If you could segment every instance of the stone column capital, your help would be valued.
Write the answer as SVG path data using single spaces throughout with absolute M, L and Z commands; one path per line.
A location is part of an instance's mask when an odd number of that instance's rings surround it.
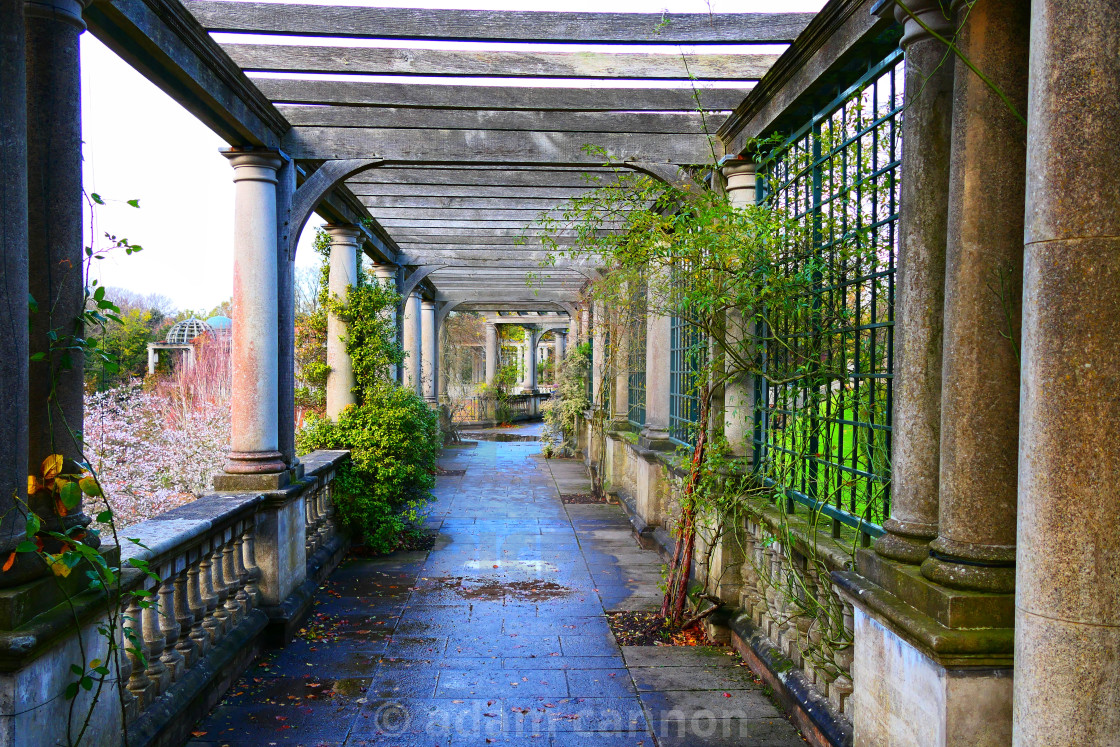
M 25 17 L 33 17 L 57 20 L 76 27 L 83 31 L 87 28 L 81 13 L 89 6 L 92 0 L 26 0 L 24 11 Z
M 240 150 L 231 148 L 221 150 L 222 155 L 228 159 L 235 170 L 233 182 L 248 181 L 262 181 L 277 184 L 278 180 L 276 172 L 283 165 L 283 160 L 278 152 L 261 150 Z
M 735 207 L 742 207 L 755 204 L 756 200 L 756 179 L 757 165 L 752 161 L 745 159 L 727 161 L 721 167 L 721 172 L 725 182 L 725 189 L 728 198 Z
M 431 301 L 421 298 L 421 310 L 428 312 L 434 312 L 436 309 L 436 303 L 433 301 Z
M 953 27 L 953 14 L 959 1 L 953 3 L 953 8 L 944 0 L 894 0 L 894 14 L 896 21 L 903 25 L 903 36 L 900 41 L 900 45 L 904 51 L 911 44 L 917 41 L 933 38 L 930 31 L 946 37 L 952 35 Z
M 348 243 L 357 244 L 361 232 L 359 227 L 352 224 L 328 224 L 323 227 L 332 236 L 332 243 L 337 243 L 341 244 Z

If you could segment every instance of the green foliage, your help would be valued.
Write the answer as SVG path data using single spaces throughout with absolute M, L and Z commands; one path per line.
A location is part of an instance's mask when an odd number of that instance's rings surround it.
M 303 352 L 301 377 L 310 396 L 325 404 L 327 313 L 334 313 L 347 324 L 346 349 L 354 363 L 356 404 L 343 411 L 336 421 L 312 414 L 306 426 L 297 434 L 297 447 L 303 452 L 319 449 L 351 449 L 351 461 L 341 469 L 333 487 L 333 501 L 340 517 L 349 528 L 360 535 L 367 546 L 379 552 L 391 551 L 408 525 L 416 521 L 433 488 L 436 461 L 441 444 L 437 414 L 420 396 L 390 380 L 391 366 L 403 364 L 403 351 L 397 341 L 392 315 L 401 298 L 390 286 L 368 281 L 350 289 L 345 299 L 331 297 L 327 288 L 328 273 L 324 262 L 318 308 L 304 319 L 303 338 L 299 343 Z M 326 258 L 329 254 L 329 236 L 321 230 L 316 239 L 316 250 Z
M 325 408 L 325 391 L 329 368 L 326 362 L 328 281 L 329 270 L 330 236 L 323 228 L 316 228 L 313 250 L 322 258 L 319 271 L 318 291 L 315 303 L 311 308 L 296 314 L 295 321 L 296 406 L 304 410 L 321 415 Z
M 542 405 L 542 412 L 546 426 L 544 441 L 547 447 L 565 453 L 573 453 L 576 447 L 576 430 L 579 416 L 591 407 L 585 382 L 590 372 L 590 345 L 585 343 L 571 347 L 560 365 L 556 390 L 551 398 Z
M 380 381 L 363 391 L 361 404 L 346 409 L 335 422 L 325 418 L 315 418 L 297 435 L 300 450 L 350 448 L 353 458 L 340 471 L 335 483 L 333 495 L 336 508 L 347 526 L 361 535 L 366 545 L 377 551 L 386 552 L 393 549 L 402 530 L 418 517 L 418 511 L 429 498 L 434 484 L 434 468 L 440 446 L 437 415 L 424 400 L 411 391 L 387 381 Z

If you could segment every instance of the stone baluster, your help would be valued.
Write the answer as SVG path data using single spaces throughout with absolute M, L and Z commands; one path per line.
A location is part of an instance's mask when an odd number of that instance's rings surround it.
M 158 624 L 165 644 L 160 659 L 168 673 L 168 684 L 178 681 L 185 670 L 183 655 L 176 647 L 180 634 L 180 625 L 177 619 L 176 610 L 177 605 L 175 579 L 172 570 L 173 563 L 169 563 L 160 569 L 162 581 L 158 591 Z
M 333 511 L 328 497 L 329 483 L 323 482 L 316 492 L 316 500 L 318 504 L 319 512 L 321 519 L 318 530 L 321 544 L 325 544 L 333 535 L 333 524 L 332 519 Z
M 757 596 L 753 612 L 753 622 L 760 628 L 764 627 L 763 621 L 766 613 L 766 599 L 768 566 L 765 553 L 766 547 L 763 540 L 761 524 L 755 524 L 756 539 L 754 549 L 754 559 L 756 571 L 756 584 Z
M 227 634 L 240 624 L 244 617 L 245 610 L 239 603 L 237 596 L 240 586 L 240 580 L 236 572 L 234 557 L 235 551 L 235 538 L 239 533 L 232 528 L 228 530 L 230 536 L 223 542 L 222 551 L 222 559 L 223 577 L 225 584 L 224 597 L 225 601 L 224 606 L 229 615 L 230 624 L 227 630 Z
M 314 553 L 318 546 L 318 540 L 317 527 L 318 517 L 316 503 L 314 499 L 315 491 L 311 491 L 305 498 L 305 547 L 308 558 Z
M 253 524 L 247 524 L 243 533 L 244 543 L 242 547 L 244 565 L 248 573 L 248 582 L 246 586 L 246 590 L 250 598 L 253 607 L 259 607 L 261 599 L 261 593 L 258 583 L 261 576 L 261 571 L 256 562 L 255 555 L 255 519 Z
M 228 594 L 224 578 L 222 563 L 222 543 L 220 537 L 213 540 L 213 545 L 209 558 L 210 591 L 215 601 L 212 616 L 216 624 L 212 634 L 212 642 L 216 644 L 232 629 L 229 613 L 224 606 Z
M 152 702 L 168 689 L 170 684 L 171 673 L 162 659 L 165 643 L 161 623 L 159 605 L 160 599 L 159 588 L 157 585 L 152 596 L 148 598 L 149 603 L 141 611 L 142 636 L 148 665 L 145 673 L 152 683 L 150 699 L 146 703 Z
M 140 608 L 136 597 L 129 596 L 125 603 L 121 622 L 122 628 L 127 630 L 123 642 L 124 654 L 121 658 L 119 674 L 121 681 L 126 681 L 126 687 L 122 689 L 126 719 L 133 720 L 146 704 L 146 695 L 150 684 L 141 661 L 142 641 L 142 632 L 140 620 Z
M 222 623 L 215 615 L 219 602 L 214 583 L 214 571 L 211 544 L 207 543 L 201 550 L 199 582 L 200 597 L 206 608 L 204 616 L 203 626 L 209 638 L 210 648 L 218 642 L 222 633 Z
M 747 521 L 744 536 L 744 550 L 741 576 L 743 581 L 740 593 L 740 608 L 753 613 L 753 609 L 756 599 L 757 577 L 758 573 L 754 563 L 755 559 L 756 534 L 753 522 Z
M 191 565 L 188 558 L 184 558 L 184 566 L 174 578 L 174 615 L 179 628 L 176 649 L 182 658 L 184 671 L 189 670 L 198 660 L 198 648 L 196 643 L 190 636 L 194 621 L 194 617 L 190 601 L 190 593 L 188 581 L 188 569 Z
M 249 579 L 249 572 L 244 563 L 245 522 L 241 521 L 235 525 L 233 543 L 232 542 L 234 571 L 237 579 L 236 599 L 239 607 L 242 611 L 242 619 L 252 609 L 253 601 L 248 591 Z
M 210 633 L 204 626 L 208 611 L 206 602 L 202 594 L 202 573 L 200 559 L 190 564 L 187 570 L 187 599 L 192 618 L 191 628 L 189 636 L 195 647 L 196 653 L 196 661 L 200 660 L 211 648 Z
M 832 591 L 836 595 L 842 610 L 841 615 L 843 630 L 841 639 L 843 643 L 837 645 L 833 653 L 835 663 L 841 673 L 830 686 L 828 697 L 834 708 L 851 719 L 852 715 L 850 697 L 853 691 L 853 685 L 851 673 L 854 656 L 854 649 L 851 642 L 854 638 L 854 612 L 851 603 L 841 596 L 837 588 L 833 587 Z

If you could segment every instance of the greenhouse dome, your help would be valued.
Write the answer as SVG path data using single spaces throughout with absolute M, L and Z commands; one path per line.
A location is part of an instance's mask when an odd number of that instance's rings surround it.
M 191 318 L 175 324 L 169 331 L 165 341 L 170 344 L 188 344 L 195 338 L 205 333 L 214 331 L 208 323 L 196 318 Z

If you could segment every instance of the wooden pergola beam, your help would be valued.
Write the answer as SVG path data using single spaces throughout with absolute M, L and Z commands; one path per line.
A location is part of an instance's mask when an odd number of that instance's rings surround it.
M 230 43 L 221 46 L 243 70 L 392 75 L 674 80 L 759 80 L 779 56 L 771 54 L 692 54 L 492 51 L 306 46 Z
M 407 130 L 298 127 L 292 129 L 283 139 L 283 149 L 294 158 L 321 160 L 364 158 L 380 158 L 388 162 L 448 164 L 468 162 L 507 162 L 519 164 L 580 164 L 597 165 L 603 161 L 603 155 L 587 152 L 587 145 L 602 147 L 615 160 L 645 161 L 690 164 L 709 163 L 723 154 L 720 145 L 701 135 L 659 135 L 606 133 L 510 132 L 482 130 Z
M 290 125 L 177 0 L 99 0 L 84 10 L 82 15 L 92 34 L 229 144 L 275 147 Z
M 408 107 L 430 109 L 530 110 L 545 111 L 668 111 L 695 112 L 701 109 L 708 111 L 731 111 L 751 89 L 748 84 L 732 88 L 665 87 L 661 88 L 592 88 L 415 84 L 311 79 L 254 78 L 254 84 L 273 103 L 302 104 L 338 104 L 350 106 L 387 107 Z
M 298 127 L 340 127 L 402 129 L 510 130 L 519 131 L 649 133 L 674 134 L 703 134 L 709 126 L 713 132 L 717 122 L 710 122 L 697 112 L 555 112 L 526 110 L 446 109 L 322 105 L 314 106 L 281 104 L 277 108 L 292 125 Z
M 583 13 L 493 10 L 462 10 L 282 4 L 262 2 L 225 2 L 210 0 L 185 0 L 184 5 L 211 31 L 241 32 L 315 36 L 462 41 L 513 41 L 652 44 L 757 43 L 790 43 L 813 17 L 812 13 L 673 14 L 663 13 Z
M 456 210 L 469 209 L 492 210 L 533 210 L 537 211 L 563 209 L 569 204 L 565 197 L 534 197 L 522 196 L 515 191 L 502 196 L 470 197 L 456 197 L 437 195 L 429 195 L 426 191 L 417 194 L 404 196 L 358 196 L 362 203 L 369 209 L 401 209 L 405 208 L 439 210 Z
M 365 172 L 348 180 L 347 184 L 352 187 L 364 184 L 400 184 L 418 187 L 427 185 L 468 187 L 481 186 L 522 187 L 532 186 L 543 187 L 582 187 L 593 188 L 598 185 L 615 181 L 613 173 L 596 170 L 594 166 L 586 166 L 581 169 L 531 168 L 519 168 L 512 164 L 504 168 L 464 169 L 460 164 L 455 167 L 439 168 L 402 168 L 384 167 Z

